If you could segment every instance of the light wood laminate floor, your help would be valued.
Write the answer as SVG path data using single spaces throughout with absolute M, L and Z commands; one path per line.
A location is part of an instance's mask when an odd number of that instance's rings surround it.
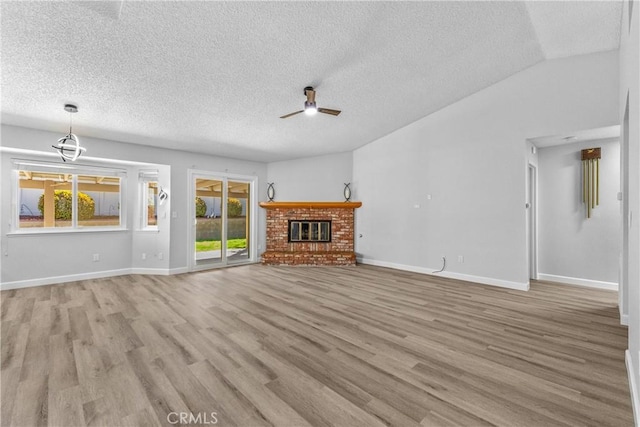
M 169 425 L 183 413 L 204 425 L 275 426 L 486 426 L 631 426 L 633 422 L 624 358 L 627 341 L 627 328 L 620 326 L 615 292 L 536 282 L 529 293 L 368 266 L 340 268 L 272 267 L 252 265 L 176 276 L 126 276 L 2 292 L 1 426 L 138 426 Z

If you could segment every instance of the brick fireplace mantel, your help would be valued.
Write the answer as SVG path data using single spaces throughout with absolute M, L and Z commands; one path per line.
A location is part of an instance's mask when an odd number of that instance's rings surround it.
M 262 263 L 272 265 L 355 265 L 356 261 L 354 249 L 354 210 L 362 206 L 362 202 L 324 202 L 302 201 L 275 202 L 271 201 L 258 204 L 267 211 L 267 239 L 266 250 L 261 256 Z M 289 221 L 331 221 L 331 242 L 314 241 L 310 242 L 290 241 L 288 237 L 289 227 Z

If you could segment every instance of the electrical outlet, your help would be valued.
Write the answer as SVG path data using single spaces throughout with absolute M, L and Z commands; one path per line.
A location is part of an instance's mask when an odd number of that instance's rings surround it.
M 464 263 L 464 256 L 460 255 L 458 257 L 458 262 L 460 263 Z
M 146 253 L 142 253 L 141 256 L 142 260 L 146 260 L 147 256 L 147 255 Z
M 159 260 L 163 260 L 163 253 L 161 252 L 159 252 L 157 256 L 157 257 Z
M 96 254 L 93 254 L 93 262 L 97 262 L 100 261 L 100 255 L 98 253 L 94 253 Z

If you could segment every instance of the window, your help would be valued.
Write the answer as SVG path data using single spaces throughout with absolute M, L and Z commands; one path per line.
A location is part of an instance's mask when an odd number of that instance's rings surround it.
M 145 194 L 146 206 L 145 212 L 144 219 L 145 217 L 144 227 L 148 227 L 157 226 L 157 216 L 158 194 L 158 182 L 146 182 L 145 188 L 146 196 Z
M 120 177 L 89 175 L 77 175 L 77 202 L 78 226 L 89 227 L 120 226 L 120 204 L 121 188 Z
M 119 228 L 123 227 L 122 196 L 122 177 L 126 175 L 124 171 L 100 168 L 87 170 L 58 164 L 15 162 L 14 169 L 17 176 L 17 217 L 15 229 L 35 231 L 39 229 L 64 229 L 73 230 L 80 229 Z
M 158 171 L 141 171 L 139 174 L 141 211 L 141 219 L 140 223 L 142 229 L 157 229 L 157 217 L 159 200 L 158 197 L 159 192 L 158 177 Z

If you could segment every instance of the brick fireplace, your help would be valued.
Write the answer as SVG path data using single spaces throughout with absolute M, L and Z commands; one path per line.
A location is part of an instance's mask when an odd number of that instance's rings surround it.
M 261 257 L 262 264 L 275 265 L 356 265 L 356 259 L 354 248 L 354 211 L 361 206 L 361 202 L 263 202 L 259 205 L 267 210 L 267 229 L 266 250 Z M 330 230 L 330 236 L 327 240 L 326 231 Z

